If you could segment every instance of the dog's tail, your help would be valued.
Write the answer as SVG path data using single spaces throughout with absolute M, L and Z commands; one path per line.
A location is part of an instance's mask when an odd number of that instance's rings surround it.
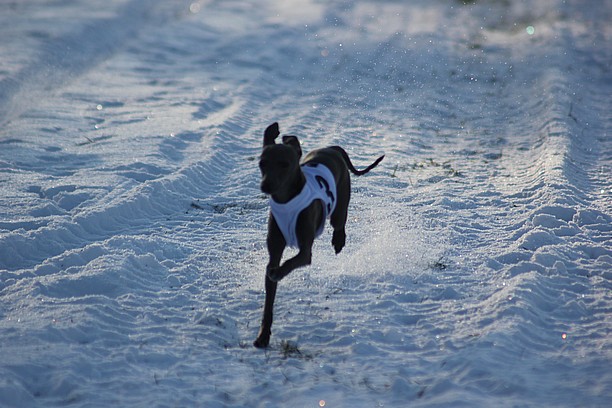
M 366 168 L 362 170 L 357 170 L 352 163 L 346 151 L 342 148 L 338 146 L 332 146 L 331 148 L 339 152 L 342 156 L 349 170 L 354 174 L 358 176 L 364 175 L 374 168 L 382 161 L 385 156 L 383 155 L 378 158 L 370 165 Z

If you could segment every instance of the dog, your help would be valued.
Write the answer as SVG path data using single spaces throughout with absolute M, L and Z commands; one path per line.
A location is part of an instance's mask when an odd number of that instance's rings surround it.
M 259 162 L 261 174 L 261 191 L 270 196 L 270 213 L 268 222 L 267 245 L 269 256 L 265 280 L 265 301 L 261 326 L 257 337 L 253 344 L 258 348 L 266 348 L 269 344 L 273 319 L 273 308 L 278 282 L 295 269 L 311 264 L 313 241 L 322 233 L 327 217 L 333 229 L 332 244 L 337 255 L 344 248 L 346 239 L 345 227 L 351 190 L 349 171 L 358 176 L 366 174 L 383 160 L 384 154 L 364 170 L 356 170 L 345 150 L 338 146 L 334 146 L 311 151 L 300 164 L 302 152 L 297 136 L 282 136 L 282 144 L 278 144 L 274 141 L 280 135 L 279 126 L 276 122 L 266 128 L 263 140 L 263 147 Z M 293 257 L 280 264 L 282 255 L 286 246 L 298 247 L 299 252 Z

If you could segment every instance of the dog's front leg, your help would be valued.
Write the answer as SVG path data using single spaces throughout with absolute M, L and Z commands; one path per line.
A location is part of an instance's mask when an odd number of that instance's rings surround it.
M 270 279 L 268 276 L 271 270 L 278 268 L 286 243 L 273 217 L 269 216 L 268 229 L 267 244 L 269 255 L 269 262 L 266 269 L 265 286 L 265 301 L 262 321 L 258 336 L 254 342 L 254 346 L 260 348 L 268 347 L 271 334 L 271 328 L 273 321 L 273 309 L 277 286 L 277 282 Z
M 316 235 L 316 227 L 321 221 L 322 208 L 320 202 L 316 201 L 304 210 L 299 215 L 296 226 L 296 235 L 298 239 L 299 247 L 299 251 L 297 255 L 287 260 L 279 267 L 268 270 L 268 277 L 273 281 L 278 282 L 295 269 L 301 267 L 306 266 L 311 264 L 313 243 Z
M 275 282 L 279 281 L 289 274 L 292 271 L 300 267 L 306 266 L 311 264 L 312 240 L 309 244 L 307 243 L 300 247 L 298 254 L 294 257 L 289 259 L 283 263 L 283 265 L 277 268 L 273 268 L 268 271 L 268 278 Z
M 265 281 L 265 289 L 266 293 L 264 309 L 262 321 L 258 335 L 253 345 L 258 348 L 266 348 L 269 344 L 271 333 L 271 328 L 273 320 L 273 308 L 277 286 L 277 282 L 275 282 L 266 276 Z

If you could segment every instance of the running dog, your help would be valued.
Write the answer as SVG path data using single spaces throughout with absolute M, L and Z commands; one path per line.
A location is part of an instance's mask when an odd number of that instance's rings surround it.
M 351 190 L 349 171 L 358 176 L 365 174 L 378 165 L 385 156 L 381 156 L 364 170 L 356 170 L 344 149 L 334 146 L 311 151 L 300 164 L 302 152 L 298 139 L 294 136 L 282 136 L 282 145 L 274 142 L 280 134 L 279 125 L 275 122 L 264 131 L 263 148 L 259 163 L 261 174 L 261 191 L 270 196 L 270 214 L 268 223 L 267 244 L 269 260 L 266 270 L 265 287 L 266 294 L 262 321 L 258 336 L 254 343 L 254 347 L 265 348 L 269 343 L 273 318 L 273 307 L 278 282 L 295 269 L 311 264 L 313 241 L 322 233 L 327 217 L 333 229 L 332 244 L 337 255 L 345 245 L 346 238 L 345 227 Z M 286 246 L 299 248 L 297 255 L 280 264 L 282 255 Z

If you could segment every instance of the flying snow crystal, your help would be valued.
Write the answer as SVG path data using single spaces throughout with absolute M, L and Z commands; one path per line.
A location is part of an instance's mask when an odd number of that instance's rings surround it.
M 201 8 L 201 6 L 199 3 L 195 3 L 195 2 L 190 4 L 189 9 L 192 14 L 195 14 L 199 12 Z
M 533 35 L 535 32 L 535 28 L 532 26 L 528 26 L 526 29 L 527 34 L 529 35 Z

